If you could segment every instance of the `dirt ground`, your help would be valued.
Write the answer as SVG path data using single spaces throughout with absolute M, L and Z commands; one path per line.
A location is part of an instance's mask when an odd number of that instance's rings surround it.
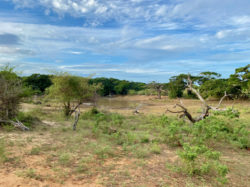
M 189 177 L 173 171 L 173 169 L 166 167 L 166 163 L 173 164 L 178 161 L 176 152 L 173 148 L 166 146 L 161 147 L 162 151 L 161 154 L 156 154 L 144 159 L 132 158 L 128 156 L 123 156 L 119 146 L 115 148 L 116 152 L 119 156 L 100 160 L 94 157 L 92 161 L 87 162 L 87 171 L 80 174 L 75 174 L 66 168 L 72 167 L 76 167 L 77 163 L 70 163 L 73 165 L 65 167 L 57 166 L 54 160 L 57 155 L 57 148 L 64 146 L 64 142 L 60 142 L 60 138 L 54 136 L 62 136 L 53 131 L 43 132 L 42 128 L 46 129 L 59 127 L 64 131 L 61 126 L 70 126 L 70 122 L 60 122 L 49 119 L 42 119 L 41 124 L 41 129 L 37 131 L 23 132 L 16 131 L 12 132 L 4 132 L 0 130 L 0 138 L 4 138 L 7 142 L 7 150 L 13 160 L 4 164 L 0 165 L 0 187 L 58 187 L 63 186 L 67 187 L 76 186 L 92 187 L 113 186 L 156 187 L 179 186 L 213 186 L 214 183 L 208 183 L 204 178 L 204 182 L 198 177 Z M 167 107 L 171 108 L 179 100 L 171 100 L 163 96 L 161 100 L 155 98 L 155 96 L 123 96 L 125 97 L 105 98 L 100 99 L 98 106 L 99 109 L 119 113 L 125 115 L 131 115 L 136 108 L 142 113 L 146 115 L 160 115 L 164 114 L 173 116 L 174 114 L 165 113 Z M 222 157 L 230 168 L 229 181 L 230 186 L 241 187 L 248 187 L 250 184 L 250 152 L 246 150 L 238 152 L 238 149 L 233 149 L 224 145 L 218 147 L 223 153 Z M 241 118 L 250 121 L 250 102 L 242 101 L 224 101 L 222 107 L 230 107 L 234 104 L 234 108 L 241 110 L 242 114 Z M 22 111 L 28 112 L 36 109 L 45 111 L 49 112 L 61 108 L 58 106 L 48 106 L 42 105 L 37 109 L 37 105 L 24 103 L 22 106 Z M 199 114 L 201 105 L 200 100 L 195 100 L 183 99 L 182 101 L 186 107 L 195 114 Z M 92 107 L 87 104 L 82 106 L 81 111 L 87 110 Z M 32 153 L 35 147 L 39 147 L 39 153 Z M 80 141 L 96 141 L 84 137 Z M 208 101 L 214 105 L 217 105 L 218 101 Z M 84 158 L 89 156 L 87 152 L 82 154 Z M 73 158 L 75 153 L 70 153 Z M 57 147 L 53 147 L 56 143 Z

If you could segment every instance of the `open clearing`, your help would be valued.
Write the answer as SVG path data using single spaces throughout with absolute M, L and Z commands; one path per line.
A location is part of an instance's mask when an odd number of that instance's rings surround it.
M 34 126 L 33 130 L 29 132 L 22 132 L 14 130 L 3 129 L 0 134 L 1 138 L 1 143 L 5 150 L 0 150 L 0 154 L 5 155 L 7 162 L 1 163 L 0 176 L 0 186 L 10 187 L 15 186 L 23 187 L 36 186 L 46 187 L 69 186 L 89 186 L 93 187 L 106 186 L 136 186 L 140 187 L 181 186 L 216 186 L 220 185 L 216 181 L 208 176 L 190 176 L 176 171 L 175 166 L 178 166 L 180 161 L 176 153 L 179 147 L 174 147 L 157 140 L 162 138 L 161 133 L 155 129 L 156 124 L 160 123 L 158 116 L 166 115 L 175 118 L 173 114 L 165 113 L 167 106 L 173 106 L 178 100 L 170 100 L 165 97 L 160 100 L 155 99 L 154 96 L 124 96 L 126 97 L 106 98 L 99 99 L 98 110 L 114 113 L 118 113 L 122 115 L 111 115 L 105 119 L 93 119 L 83 115 L 80 120 L 77 127 L 77 131 L 72 131 L 73 118 L 67 120 L 63 118 L 60 111 L 60 107 L 53 105 L 49 107 L 44 105 L 22 104 L 22 110 L 40 118 Z M 221 158 L 222 162 L 228 166 L 230 172 L 227 176 L 228 182 L 225 186 L 246 187 L 250 185 L 250 154 L 249 150 L 236 147 L 223 143 L 218 142 L 213 145 L 214 150 L 218 150 L 222 153 Z M 245 101 L 236 101 L 233 107 L 241 112 L 240 119 L 250 127 L 250 103 Z M 183 103 L 195 113 L 200 113 L 200 100 L 183 100 Z M 127 134 L 126 139 L 116 138 L 118 128 L 120 133 Z M 138 105 L 141 105 L 139 115 L 133 115 L 132 113 Z M 90 110 L 91 106 L 84 105 L 81 109 L 82 112 Z M 222 104 L 228 107 L 232 106 L 232 101 L 226 101 Z M 217 103 L 215 100 L 211 103 Z

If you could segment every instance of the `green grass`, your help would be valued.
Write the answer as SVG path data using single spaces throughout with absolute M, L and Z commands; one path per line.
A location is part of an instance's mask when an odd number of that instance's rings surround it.
M 38 174 L 37 174 L 36 170 L 32 168 L 29 168 L 25 170 L 19 171 L 15 174 L 17 174 L 17 176 L 29 178 L 41 181 L 45 180 L 44 179 L 44 177 L 42 175 Z
M 39 155 L 41 151 L 41 148 L 39 147 L 33 147 L 30 152 L 31 155 Z

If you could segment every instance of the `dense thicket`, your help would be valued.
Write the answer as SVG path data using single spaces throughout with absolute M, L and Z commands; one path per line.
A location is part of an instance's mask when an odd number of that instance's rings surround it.
M 107 78 L 101 77 L 103 78 L 98 78 L 90 79 L 89 82 L 91 84 L 96 84 L 101 83 L 103 87 L 99 90 L 99 94 L 102 96 L 113 95 L 126 95 L 128 94 L 130 90 L 139 91 L 145 89 L 146 84 L 145 83 L 137 82 L 132 82 L 124 80 L 120 80 L 112 78 Z

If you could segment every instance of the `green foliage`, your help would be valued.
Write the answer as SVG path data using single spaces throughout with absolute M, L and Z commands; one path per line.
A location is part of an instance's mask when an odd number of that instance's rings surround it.
M 21 80 L 18 76 L 16 72 L 14 72 L 14 68 L 8 65 L 6 66 L 0 70 L 0 119 L 4 119 L 7 120 L 17 116 L 17 112 L 18 114 L 19 104 L 21 99 L 22 91 L 22 87 Z
M 145 83 L 135 82 L 131 82 L 123 80 L 120 80 L 112 78 L 97 78 L 93 79 L 90 79 L 89 82 L 91 85 L 95 83 L 101 83 L 103 87 L 98 91 L 101 96 L 114 95 L 125 95 L 129 93 L 129 91 L 133 90 L 137 92 L 137 91 L 144 90 L 146 85 Z
M 217 115 L 222 115 L 226 117 L 233 118 L 239 118 L 240 114 L 239 111 L 231 109 L 230 107 L 229 109 L 228 109 L 224 111 L 216 111 L 212 114 Z
M 228 170 L 227 166 L 223 165 L 218 162 L 220 156 L 220 152 L 213 151 L 207 147 L 203 145 L 198 145 L 192 146 L 189 144 L 184 144 L 183 147 L 183 151 L 179 151 L 178 154 L 183 161 L 184 165 L 184 166 L 181 171 L 185 171 L 187 174 L 192 175 L 203 175 L 208 174 L 216 176 L 219 180 L 221 182 L 225 183 L 226 181 L 226 175 L 228 174 Z
M 19 112 L 17 116 L 17 119 L 20 121 L 26 126 L 30 128 L 31 128 L 33 127 L 35 123 L 39 121 L 39 119 L 30 113 Z
M 183 129 L 182 124 L 183 126 L 182 122 L 176 121 L 174 121 L 169 124 L 167 124 L 166 128 L 163 129 L 162 132 L 161 132 L 165 139 L 164 142 L 172 146 L 178 146 L 182 144 L 183 136 Z
M 181 75 L 171 77 L 167 87 L 168 87 L 168 95 L 171 99 L 172 98 L 182 97 L 183 93 L 184 90 L 186 86 L 186 82 L 187 76 L 186 74 L 179 74 Z
M 200 87 L 200 91 L 203 97 L 205 98 L 209 97 L 220 98 L 224 95 L 224 93 L 227 89 L 227 80 L 225 79 L 212 79 L 205 81 Z
M 155 154 L 160 154 L 161 152 L 161 148 L 157 143 L 153 143 L 151 146 L 151 152 Z
M 40 151 L 41 151 L 40 147 L 33 147 L 30 152 L 31 155 L 39 155 Z
M 38 93 L 44 93 L 46 89 L 52 85 L 51 76 L 49 75 L 36 74 L 32 74 L 32 75 L 23 78 L 23 82 L 25 86 L 29 87 L 33 90 L 34 90 Z
M 162 127 L 162 129 L 159 129 L 161 133 L 161 136 L 165 137 L 164 142 L 170 145 L 175 146 L 182 146 L 183 149 L 179 150 L 178 154 L 182 161 L 182 165 L 180 166 L 180 170 L 190 175 L 208 175 L 217 179 L 221 183 L 226 183 L 226 176 L 228 172 L 228 168 L 220 161 L 220 154 L 218 151 L 214 151 L 212 146 L 219 142 L 230 143 L 239 147 L 240 148 L 247 148 L 250 146 L 249 135 L 249 131 L 246 127 L 242 122 L 238 120 L 239 114 L 231 109 L 221 112 L 215 112 L 214 115 L 207 118 L 191 125 L 186 123 L 182 121 L 172 121 L 168 118 L 160 117 L 156 120 L 154 120 L 156 124 Z
M 193 92 L 188 89 L 185 89 L 183 92 L 183 98 L 190 99 L 197 99 L 197 97 Z
M 235 74 L 231 75 L 229 79 L 228 80 L 228 86 L 231 92 L 229 93 L 233 94 L 238 97 L 245 98 L 249 98 L 250 96 L 250 82 L 249 84 L 250 76 L 250 64 L 249 64 L 244 67 L 237 68 L 235 71 Z
M 202 72 L 199 74 L 201 75 L 197 77 L 197 81 L 199 85 L 202 85 L 203 84 L 207 81 L 214 79 L 219 79 L 217 78 L 221 77 L 221 74 L 214 72 L 206 71 L 208 72 Z
M 114 154 L 114 153 L 111 147 L 110 146 L 106 146 L 102 147 L 101 146 L 97 146 L 95 149 L 95 154 L 96 154 L 98 158 L 103 159 L 105 159 L 113 156 Z
M 216 76 L 212 77 L 211 76 L 211 75 L 202 76 L 199 83 L 201 85 L 200 87 L 200 91 L 204 97 L 212 97 L 219 98 L 223 96 L 225 91 L 233 97 L 238 98 L 249 98 L 250 96 L 250 85 L 249 81 L 250 77 L 250 65 L 247 65 L 247 66 L 239 68 L 236 69 L 234 74 L 230 75 L 229 79 L 218 79 L 219 76 L 215 75 L 217 74 L 212 74 Z
M 73 102 L 74 102 L 78 103 L 75 105 L 79 105 L 86 101 L 93 99 L 93 91 L 92 87 L 88 84 L 88 79 L 83 77 L 73 76 L 67 73 L 62 73 L 55 76 L 54 76 L 52 80 L 53 84 L 49 89 L 49 96 L 54 98 L 56 99 L 64 105 L 64 112 L 65 116 L 69 116 L 74 112 L 73 108 Z

